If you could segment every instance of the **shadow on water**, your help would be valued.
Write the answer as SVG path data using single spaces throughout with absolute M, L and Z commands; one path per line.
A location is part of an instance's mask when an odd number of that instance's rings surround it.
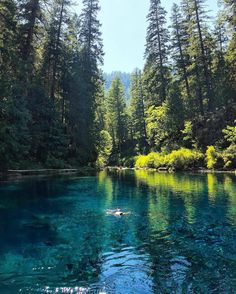
M 43 179 L 29 179 L 25 181 L 0 183 L 0 234 L 5 237 L 0 239 L 0 293 L 126 293 L 233 293 L 236 287 L 236 179 L 234 175 L 194 174 L 165 174 L 143 171 L 110 173 L 102 172 L 95 177 L 74 177 Z M 119 218 L 105 212 L 117 208 L 130 213 Z

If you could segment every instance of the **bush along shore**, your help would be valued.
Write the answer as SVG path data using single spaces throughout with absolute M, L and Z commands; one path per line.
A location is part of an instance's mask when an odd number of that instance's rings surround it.
M 228 150 L 222 151 L 217 151 L 214 146 L 209 146 L 206 152 L 204 153 L 198 150 L 194 150 L 183 148 L 175 150 L 168 154 L 162 153 L 152 152 L 147 155 L 140 155 L 135 158 L 135 162 L 134 167 L 140 169 L 156 169 L 160 171 L 163 170 L 175 171 L 181 170 L 185 171 L 190 170 L 220 170 L 224 171 L 235 170 L 235 158 Z
M 213 146 L 213 145 L 200 148 L 196 138 L 193 137 L 191 132 L 184 132 L 184 134 L 188 133 L 188 136 L 185 136 L 182 141 L 182 147 L 172 148 L 164 148 L 160 146 L 161 151 L 155 151 L 159 148 L 154 148 L 140 154 L 132 156 L 120 157 L 121 159 L 116 161 L 116 165 L 127 168 L 146 169 L 152 169 L 162 171 L 214 171 L 236 171 L 236 120 L 233 126 L 228 126 L 221 131 L 223 138 Z M 108 162 L 112 165 L 114 155 L 112 153 Z M 190 147 L 187 147 L 189 142 L 191 142 Z

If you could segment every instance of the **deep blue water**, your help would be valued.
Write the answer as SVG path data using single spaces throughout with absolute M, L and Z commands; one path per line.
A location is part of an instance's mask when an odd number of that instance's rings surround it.
M 0 182 L 0 294 L 31 293 L 113 293 L 117 294 L 186 293 L 236 293 L 236 175 L 213 175 L 161 174 L 142 171 L 107 174 L 103 171 L 95 177 L 33 178 L 20 181 Z M 130 214 L 119 217 L 107 214 L 107 210 L 119 208 Z

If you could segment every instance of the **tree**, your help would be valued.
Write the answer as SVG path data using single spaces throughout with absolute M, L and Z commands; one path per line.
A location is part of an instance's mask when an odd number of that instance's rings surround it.
M 51 12 L 51 16 L 46 24 L 46 39 L 44 44 L 43 63 L 41 70 L 44 81 L 46 91 L 55 105 L 60 99 L 60 93 L 58 93 L 59 86 L 62 76 L 63 50 L 63 43 L 69 15 L 69 8 L 71 4 L 71 0 L 54 0 L 52 4 Z
M 228 43 L 229 39 L 228 38 L 225 16 L 222 12 L 220 12 L 215 23 L 214 34 L 214 41 L 215 41 L 213 54 L 212 55 L 212 79 L 214 88 L 215 98 L 215 107 L 220 108 L 230 104 L 232 101 L 232 97 L 234 96 L 233 91 L 231 75 L 229 70 L 231 66 L 227 59 Z
M 79 36 L 81 44 L 85 51 L 89 62 L 90 69 L 94 74 L 98 74 L 98 65 L 103 63 L 103 56 L 104 54 L 103 49 L 103 45 L 101 35 L 102 35 L 100 29 L 101 25 L 98 19 L 98 12 L 100 11 L 99 0 L 83 0 L 84 7 L 80 16 L 81 22 L 81 28 Z
M 167 55 L 168 30 L 166 28 L 166 12 L 162 6 L 160 0 L 151 0 L 149 13 L 147 19 L 149 23 L 147 31 L 146 44 L 146 49 L 145 53 L 146 61 L 144 72 L 144 76 L 146 87 L 146 95 L 148 100 L 152 100 L 150 104 L 155 105 L 160 105 L 166 99 L 168 79 L 168 68 L 167 64 L 168 60 Z
M 5 102 L 9 96 L 9 89 L 12 83 L 16 76 L 17 66 L 17 51 L 15 46 L 16 42 L 16 37 L 15 33 L 17 29 L 17 24 L 16 20 L 17 14 L 17 8 L 16 3 L 12 0 L 5 0 L 0 3 L 0 101 L 1 105 L 0 110 L 0 120 L 3 115 Z
M 163 106 L 154 107 L 156 106 L 151 106 L 147 111 L 147 119 L 146 117 L 147 130 L 148 142 L 152 150 L 159 150 L 160 152 L 161 148 L 165 145 L 165 142 L 168 136 L 167 121 L 167 108 L 165 104 L 161 105 Z
M 96 164 L 98 167 L 102 167 L 103 168 L 107 163 L 107 162 L 112 150 L 112 139 L 110 135 L 107 131 L 103 130 L 99 133 L 99 139 L 97 144 L 98 158 Z
M 228 144 L 228 148 L 225 150 L 224 155 L 224 159 L 226 167 L 230 167 L 231 166 L 235 167 L 236 163 L 236 121 L 235 121 L 233 126 L 227 126 L 226 129 L 223 130 L 224 136 Z
M 201 77 L 201 72 L 199 64 L 198 59 L 199 52 L 198 39 L 194 33 L 193 35 L 194 30 L 193 25 L 193 13 L 192 7 L 191 0 L 182 0 L 180 8 L 182 12 L 181 29 L 181 34 L 183 34 L 182 40 L 183 48 L 184 55 L 186 56 L 186 68 L 191 95 L 192 96 L 184 99 L 185 106 L 186 112 L 189 117 L 198 116 L 199 114 L 204 115 L 204 101 L 203 88 L 202 84 L 203 84 Z
M 208 111 L 212 111 L 214 108 L 214 97 L 210 67 L 211 59 L 211 52 L 206 44 L 209 40 L 210 36 L 207 31 L 207 27 L 205 22 L 207 18 L 206 12 L 204 10 L 204 4 L 205 0 L 182 0 L 182 10 L 184 11 L 185 19 L 185 25 L 189 38 L 189 45 L 188 52 L 190 59 L 190 64 L 188 69 L 191 73 L 192 77 L 192 85 L 195 89 L 198 102 L 200 114 L 204 115 L 205 110 Z M 204 107 L 206 103 L 207 107 Z
M 29 62 L 33 63 L 33 55 L 35 51 L 34 50 L 33 44 L 34 40 L 35 37 L 38 32 L 38 26 L 41 21 L 42 21 L 41 0 L 20 0 L 19 3 L 19 34 L 20 40 L 19 40 L 22 59 L 25 62 Z M 28 59 L 31 58 L 31 60 Z
M 115 78 L 113 81 L 106 100 L 107 116 L 106 120 L 107 128 L 112 138 L 113 144 L 113 149 L 119 153 L 123 152 L 122 151 L 122 147 L 125 142 L 127 135 L 127 119 L 125 99 L 123 86 L 119 78 Z
M 185 86 L 186 97 L 189 101 L 191 96 L 190 90 L 189 79 L 187 68 L 187 66 L 189 62 L 189 57 L 187 53 L 186 38 L 187 38 L 186 33 L 185 26 L 184 28 L 182 15 L 179 6 L 176 4 L 174 4 L 172 10 L 172 18 L 171 16 L 172 24 L 172 34 L 171 43 L 172 53 L 173 59 L 175 63 L 175 70 L 177 71 L 180 81 L 184 81 L 185 85 Z
M 227 21 L 230 33 L 230 39 L 229 41 L 227 54 L 226 58 L 229 63 L 230 83 L 232 84 L 233 88 L 233 96 L 231 97 L 235 97 L 236 93 L 236 29 L 235 31 L 236 25 L 236 4 L 234 0 L 224 0 L 225 7 L 225 11 L 224 13 L 226 20 Z
M 205 0 L 194 0 L 194 9 L 196 20 L 196 24 L 198 33 L 201 56 L 201 59 L 203 67 L 205 79 L 207 95 L 208 99 L 208 110 L 211 111 L 213 110 L 213 91 L 211 81 L 210 73 L 208 65 L 208 62 L 206 54 L 206 50 L 203 38 L 202 27 L 202 22 L 201 15 L 205 14 L 204 13 L 203 6 Z
M 96 132 L 95 114 L 96 110 L 96 97 L 100 91 L 102 78 L 99 70 L 99 66 L 103 61 L 103 48 L 100 29 L 100 23 L 98 19 L 98 13 L 100 9 L 98 2 L 98 0 L 84 0 L 83 2 L 84 6 L 80 18 L 80 25 L 78 33 L 79 50 L 75 52 L 72 63 L 70 90 L 69 115 L 69 124 L 72 131 L 72 138 L 74 149 L 73 153 L 79 150 L 80 154 L 83 154 L 83 162 L 95 162 L 97 157 L 96 147 L 95 145 L 97 137 Z
M 137 144 L 137 148 L 139 152 L 143 152 L 146 147 L 147 147 L 147 136 L 145 118 L 145 111 L 144 96 L 142 80 L 142 75 L 140 70 L 136 70 L 133 74 L 132 76 L 131 87 L 131 96 L 130 107 L 131 119 L 132 137 L 136 144 L 135 145 Z
M 29 136 L 28 129 L 29 113 L 26 106 L 26 98 L 23 94 L 26 86 L 22 82 L 20 78 L 21 70 L 18 48 L 18 33 L 17 20 L 18 12 L 16 2 L 9 0 L 1 1 L 0 8 L 0 87 L 0 130 L 1 136 L 0 159 L 0 165 L 2 170 L 14 165 L 16 166 L 26 158 L 29 150 Z
M 165 102 L 161 106 L 157 107 L 151 107 L 147 110 L 146 119 L 148 140 L 151 148 L 154 150 L 161 151 L 159 150 L 163 149 L 170 151 L 176 148 L 181 145 L 181 138 L 182 140 L 181 132 L 184 122 L 184 114 L 183 107 L 180 94 L 179 89 L 176 83 L 173 83 L 170 88 L 167 94 L 167 98 Z

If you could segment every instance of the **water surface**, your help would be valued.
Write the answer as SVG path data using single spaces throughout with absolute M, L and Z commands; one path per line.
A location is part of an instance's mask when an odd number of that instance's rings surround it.
M 112 173 L 101 172 L 97 177 L 32 178 L 24 181 L 0 183 L 0 294 L 31 293 L 113 293 L 117 294 L 186 293 L 236 293 L 236 177 L 232 175 L 215 175 L 161 174 L 143 171 Z M 106 214 L 108 210 L 118 208 L 131 213 L 121 217 Z

